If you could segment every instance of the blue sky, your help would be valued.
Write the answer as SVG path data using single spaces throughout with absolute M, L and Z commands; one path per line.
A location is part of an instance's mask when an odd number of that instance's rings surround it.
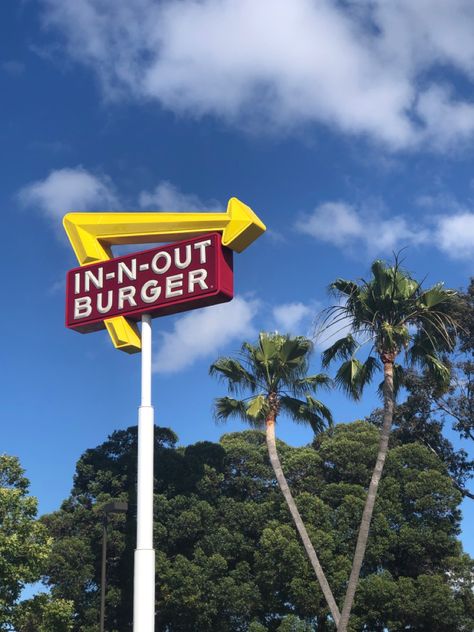
M 212 400 L 224 390 L 206 374 L 210 363 L 221 353 L 230 353 L 263 328 L 310 334 L 315 314 L 329 303 L 325 287 L 336 277 L 356 278 L 367 274 L 371 261 L 406 246 L 406 266 L 418 277 L 457 288 L 467 286 L 474 258 L 474 183 L 471 158 L 474 141 L 474 4 L 469 0 L 370 1 L 252 0 L 155 1 L 151 0 L 28 0 L 0 3 L 0 149 L 2 156 L 0 196 L 3 224 L 2 395 L 3 451 L 20 456 L 43 512 L 55 510 L 70 491 L 75 463 L 83 451 L 102 442 L 111 431 L 135 424 L 139 395 L 139 358 L 115 351 L 105 333 L 79 335 L 64 328 L 64 277 L 77 263 L 62 231 L 61 220 L 66 211 L 143 210 L 170 211 L 223 209 L 234 194 L 253 208 L 268 226 L 268 232 L 235 260 L 236 299 L 230 304 L 154 321 L 154 397 L 157 424 L 174 428 L 183 444 L 203 439 L 216 440 L 224 431 L 242 428 L 238 423 L 218 428 L 212 418 Z M 339 423 L 367 415 L 377 402 L 372 394 L 356 405 L 335 393 L 324 396 Z M 311 440 L 311 433 L 282 419 L 278 435 L 296 446 Z M 468 533 L 474 507 L 464 503 L 463 541 L 467 550 L 474 554 L 474 537 Z M 319 370 L 319 344 L 314 357 L 314 370 Z

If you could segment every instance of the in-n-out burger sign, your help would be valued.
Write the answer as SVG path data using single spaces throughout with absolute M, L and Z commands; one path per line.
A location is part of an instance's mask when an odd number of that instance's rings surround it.
M 140 315 L 159 316 L 229 300 L 232 296 L 232 268 L 231 251 L 241 253 L 267 229 L 252 209 L 233 196 L 229 201 L 225 212 L 170 212 L 145 212 L 67 213 L 63 219 L 63 225 L 80 266 L 68 273 L 66 326 L 84 332 L 106 327 L 115 348 L 130 354 L 140 352 L 142 347 L 140 330 L 137 325 Z M 145 253 L 113 259 L 112 247 L 118 245 L 140 245 L 157 243 L 170 244 Z M 198 243 L 210 239 L 210 245 Z
M 66 291 L 66 327 L 85 333 L 104 328 L 104 320 L 122 316 L 138 321 L 143 313 L 148 313 L 155 317 L 229 301 L 233 296 L 232 250 L 222 245 L 220 233 L 212 233 L 149 250 L 70 270 L 67 274 Z

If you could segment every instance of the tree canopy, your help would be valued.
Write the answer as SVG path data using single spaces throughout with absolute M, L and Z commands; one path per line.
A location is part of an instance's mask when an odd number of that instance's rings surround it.
M 269 463 L 264 433 L 254 430 L 224 435 L 219 443 L 202 442 L 186 447 L 176 447 L 176 436 L 169 430 L 156 428 L 155 513 L 155 545 L 157 553 L 157 632 L 183 632 L 195 629 L 213 632 L 334 632 L 334 626 L 281 496 Z M 393 632 L 470 632 L 474 626 L 473 561 L 463 553 L 458 539 L 460 520 L 460 494 L 454 487 L 444 465 L 434 453 L 418 443 L 400 444 L 389 453 L 374 512 L 374 520 L 350 626 L 353 632 Z M 75 614 L 74 632 L 97 632 L 100 561 L 100 521 L 95 508 L 112 498 L 128 499 L 132 508 L 127 517 L 111 517 L 107 605 L 107 631 L 128 632 L 131 628 L 131 568 L 134 544 L 134 504 L 136 428 L 114 433 L 104 444 L 86 452 L 78 462 L 73 490 L 58 511 L 43 518 L 55 542 L 45 578 L 54 596 L 73 601 Z M 289 484 L 311 536 L 321 552 L 322 562 L 339 601 L 342 597 L 350 569 L 353 548 L 378 440 L 378 430 L 368 422 L 355 422 L 322 433 L 312 446 L 296 448 L 277 442 Z
M 13 624 L 18 632 L 24 632 L 18 625 L 20 614 L 25 611 L 25 604 L 19 604 L 21 593 L 26 584 L 38 581 L 46 568 L 46 563 L 51 547 L 51 539 L 45 526 L 37 520 L 37 499 L 29 494 L 29 483 L 17 457 L 2 454 L 0 458 L 0 631 L 13 630 Z M 42 625 L 49 614 L 59 607 L 44 594 L 36 600 L 36 620 Z M 66 607 L 67 603 L 58 605 Z

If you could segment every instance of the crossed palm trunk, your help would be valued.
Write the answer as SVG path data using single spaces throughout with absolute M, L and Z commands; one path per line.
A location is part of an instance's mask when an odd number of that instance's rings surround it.
M 278 484 L 286 502 L 309 559 L 328 605 L 332 616 L 337 626 L 341 617 L 340 612 L 330 587 L 313 546 L 292 495 L 282 469 L 276 446 L 275 431 L 275 426 L 276 414 L 271 411 L 266 420 L 266 440 L 270 462 L 274 471 Z
M 384 415 L 377 458 L 369 486 L 342 611 L 340 612 L 288 486 L 277 453 L 275 435 L 275 422 L 281 408 L 297 422 L 309 424 L 315 433 L 322 432 L 326 423 L 333 424 L 331 411 L 312 395 L 319 386 L 328 385 L 329 377 L 323 374 L 307 376 L 308 356 L 312 348 L 312 341 L 300 336 L 260 333 L 257 345 L 242 344 L 241 359 L 221 357 L 210 368 L 211 374 L 217 374 L 227 382 L 231 392 L 250 391 L 252 397 L 242 400 L 226 397 L 216 399 L 216 417 L 221 420 L 236 416 L 256 427 L 265 426 L 269 456 L 275 475 L 339 632 L 346 632 L 367 544 L 372 515 L 387 453 L 394 408 L 395 391 L 394 384 L 395 358 L 403 348 L 412 363 L 416 363 L 444 386 L 449 385 L 449 369 L 439 356 L 438 352 L 453 349 L 456 322 L 450 315 L 456 293 L 438 284 L 427 290 L 401 269 L 397 259 L 392 267 L 378 260 L 372 264 L 373 278 L 360 284 L 340 279 L 331 284 L 332 289 L 346 302 L 331 309 L 330 315 L 336 313 L 336 323 L 348 319 L 354 332 L 368 335 L 383 365 L 384 377 L 383 387 Z M 349 333 L 323 352 L 323 366 L 327 366 L 336 358 L 343 360 L 334 381 L 355 399 L 360 399 L 364 386 L 370 382 L 380 363 L 371 351 L 364 364 L 354 357 L 361 345 Z M 412 334 L 410 326 L 417 332 Z
M 341 616 L 337 625 L 337 632 L 346 632 L 349 620 L 366 549 L 371 521 L 379 483 L 381 478 L 388 449 L 391 428 L 393 419 L 394 403 L 393 372 L 393 361 L 384 359 L 384 380 L 383 385 L 384 407 L 384 413 L 377 458 L 371 479 L 361 521 L 350 575 L 347 587 Z
M 275 426 L 277 411 L 273 409 L 266 419 L 266 440 L 270 461 L 280 488 L 292 517 L 331 613 L 337 627 L 337 632 L 346 632 L 354 599 L 367 544 L 371 521 L 379 484 L 387 454 L 394 409 L 393 370 L 393 359 L 384 358 L 384 415 L 377 458 L 370 483 L 362 517 L 349 580 L 344 601 L 342 613 L 340 611 L 296 505 L 283 472 L 276 447 Z

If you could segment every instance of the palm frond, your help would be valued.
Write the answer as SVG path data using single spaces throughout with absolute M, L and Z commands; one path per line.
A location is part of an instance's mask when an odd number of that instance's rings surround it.
M 241 362 L 232 358 L 226 357 L 222 357 L 212 364 L 209 370 L 210 375 L 216 375 L 226 381 L 231 392 L 237 392 L 242 389 L 248 388 L 252 393 L 255 391 L 257 384 L 256 378 L 245 368 Z
M 313 430 L 316 434 L 323 431 L 327 425 L 326 420 L 318 409 L 303 401 L 289 396 L 282 396 L 280 400 L 281 407 L 295 422 L 310 425 Z M 329 410 L 325 409 L 329 416 L 330 422 L 332 425 L 332 418 Z
M 334 423 L 332 414 L 329 408 L 319 400 L 312 397 L 309 394 L 306 398 L 306 403 L 313 413 L 315 413 L 322 417 L 327 423 L 331 427 Z
M 339 278 L 332 282 L 329 286 L 329 290 L 330 292 L 340 296 L 344 296 L 348 297 L 353 295 L 358 289 L 358 286 L 355 282 Z
M 259 344 L 253 345 L 245 341 L 242 345 L 240 355 L 244 362 L 248 367 L 249 372 L 251 372 L 256 382 L 262 385 L 269 385 L 270 377 L 268 370 L 268 366 L 264 363 L 260 346 Z
M 296 395 L 300 395 L 309 392 L 316 392 L 320 388 L 330 388 L 332 384 L 332 379 L 327 375 L 323 373 L 312 375 L 295 380 L 292 385 L 292 390 Z
M 224 397 L 216 398 L 215 401 L 214 411 L 215 417 L 218 421 L 223 422 L 230 418 L 234 417 L 244 421 L 248 421 L 247 412 L 247 407 L 245 402 L 241 400 L 237 400 L 226 396 Z
M 391 296 L 393 291 L 393 269 L 387 267 L 385 263 L 381 260 L 375 260 L 372 264 L 371 269 L 374 279 L 374 294 L 383 297 Z
M 437 329 L 430 329 L 429 326 L 421 326 L 418 332 L 414 335 L 412 344 L 407 351 L 407 358 L 410 364 L 422 366 L 424 363 L 424 358 L 428 355 L 432 355 L 442 351 L 450 351 L 454 342 L 451 338 L 451 335 L 446 331 L 447 338 L 439 333 Z
M 357 377 L 359 387 L 361 394 L 365 386 L 371 382 L 376 371 L 382 369 L 379 360 L 375 357 L 369 355 L 363 364 L 362 364 Z
M 456 320 L 451 315 L 437 310 L 431 309 L 420 315 L 418 320 L 419 324 L 419 328 L 432 338 L 434 342 L 433 344 L 434 348 L 442 347 L 443 350 L 450 351 L 454 348 L 457 329 L 458 327 Z
M 436 383 L 443 388 L 449 387 L 451 375 L 450 368 L 440 360 L 441 359 L 434 354 L 427 354 L 423 360 L 424 367 Z
M 451 306 L 457 294 L 457 293 L 451 290 L 446 290 L 443 283 L 439 283 L 431 288 L 421 293 L 420 298 L 420 303 L 428 309 L 431 309 L 441 304 Z
M 282 364 L 296 367 L 306 360 L 313 347 L 312 342 L 307 338 L 300 336 L 293 338 L 286 336 L 280 348 L 280 360 Z
M 267 363 L 271 361 L 276 357 L 279 352 L 279 334 L 273 335 L 262 331 L 259 335 L 259 344 L 261 355 L 261 360 Z
M 246 407 L 246 413 L 247 417 L 257 422 L 263 422 L 265 419 L 269 411 L 269 407 L 266 396 L 262 394 L 260 394 L 247 401 Z
M 357 347 L 357 343 L 351 334 L 348 335 L 336 341 L 336 342 L 323 352 L 322 357 L 322 366 L 327 368 L 334 359 L 341 359 L 346 360 L 352 356 Z
M 312 342 L 307 338 L 300 336 L 294 337 L 276 333 L 272 334 L 261 335 L 260 351 L 257 355 L 257 360 L 261 362 L 262 366 L 262 371 L 266 374 L 268 388 L 273 391 L 278 391 L 285 387 L 291 387 L 294 381 L 302 377 L 306 374 L 308 366 L 308 357 L 312 349 Z
M 336 374 L 335 380 L 337 385 L 351 397 L 356 400 L 360 399 L 361 395 L 360 382 L 360 372 L 363 364 L 356 358 L 351 358 L 341 364 Z

